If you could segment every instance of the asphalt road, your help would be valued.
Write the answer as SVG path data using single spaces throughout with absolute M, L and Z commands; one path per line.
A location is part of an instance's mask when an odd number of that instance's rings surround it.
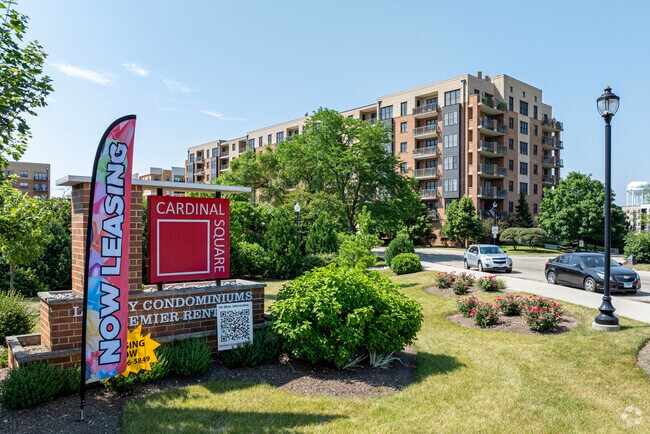
M 512 256 L 513 264 L 513 270 L 510 276 L 534 281 L 546 282 L 544 271 L 545 263 L 553 256 Z M 428 262 L 437 263 L 457 268 L 463 270 L 463 251 L 443 248 L 417 248 L 416 252 L 420 257 L 423 262 Z M 632 300 L 650 303 L 650 273 L 645 272 L 641 272 L 642 290 L 635 295 L 619 294 L 612 294 L 613 297 L 622 297 Z M 615 260 L 622 260 L 622 258 L 615 258 Z

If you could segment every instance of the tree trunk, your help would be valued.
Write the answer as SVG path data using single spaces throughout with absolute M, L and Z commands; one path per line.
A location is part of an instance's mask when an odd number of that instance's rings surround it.
M 14 265 L 12 264 L 10 264 L 10 290 L 14 290 Z

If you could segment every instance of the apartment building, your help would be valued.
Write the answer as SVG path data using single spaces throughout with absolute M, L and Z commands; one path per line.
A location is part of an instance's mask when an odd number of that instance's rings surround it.
M 172 167 L 169 169 L 165 169 L 157 167 L 150 167 L 141 170 L 133 174 L 133 178 L 142 180 L 184 183 L 185 181 L 185 167 Z M 180 191 L 176 191 L 172 188 L 163 188 L 163 195 L 181 196 L 185 194 Z M 143 196 L 148 196 L 154 192 L 150 190 L 143 190 Z
M 648 224 L 648 217 L 650 214 L 650 184 L 646 181 L 636 181 L 628 184 L 626 190 L 626 205 L 622 207 L 625 213 L 631 229 L 637 232 L 650 230 L 650 224 Z
M 526 195 L 533 215 L 539 214 L 544 188 L 553 188 L 558 182 L 563 164 L 561 153 L 564 148 L 562 138 L 563 124 L 554 118 L 551 106 L 543 102 L 542 90 L 507 75 L 488 76 L 478 72 L 476 76 L 468 74 L 431 84 L 378 97 L 374 103 L 339 113 L 345 116 L 360 119 L 372 124 L 380 122 L 392 129 L 393 142 L 386 145 L 386 150 L 401 159 L 401 170 L 415 178 L 419 183 L 421 197 L 434 221 L 434 229 L 440 227 L 446 204 L 465 195 L 471 196 L 480 215 L 485 216 L 496 202 L 499 215 L 513 214 L 520 191 Z M 274 146 L 301 132 L 307 116 L 256 130 L 234 140 L 220 140 L 189 148 L 186 169 L 188 182 L 209 182 L 229 169 L 231 160 L 247 150 L 261 151 L 266 145 Z
M 31 196 L 41 197 L 46 198 L 50 197 L 49 179 L 50 173 L 50 164 L 44 163 L 21 162 L 9 161 L 7 167 L 3 172 L 8 176 L 17 176 L 14 187 Z

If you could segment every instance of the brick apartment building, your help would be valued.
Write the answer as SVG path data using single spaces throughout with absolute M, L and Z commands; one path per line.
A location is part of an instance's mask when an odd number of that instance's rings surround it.
M 133 178 L 142 180 L 170 182 L 181 183 L 185 182 L 185 168 L 181 167 L 172 167 L 169 169 L 165 169 L 157 167 L 148 167 L 133 174 Z M 171 189 L 163 188 L 163 195 L 181 196 L 185 193 Z M 153 193 L 150 189 L 143 192 L 143 198 Z
M 495 201 L 499 215 L 513 213 L 520 193 L 526 194 L 533 215 L 539 215 L 543 189 L 557 186 L 563 162 L 561 157 L 563 125 L 553 117 L 552 107 L 542 101 L 542 90 L 506 75 L 491 77 L 478 72 L 476 76 L 468 74 L 424 86 L 378 97 L 374 103 L 339 113 L 371 123 L 382 122 L 392 128 L 393 142 L 387 145 L 387 150 L 401 160 L 401 170 L 418 180 L 422 199 L 434 221 L 434 229 L 440 227 L 446 204 L 465 195 L 471 196 L 479 213 L 484 217 Z M 218 140 L 188 148 L 186 174 L 188 182 L 210 182 L 230 168 L 230 161 L 249 149 L 259 152 L 267 145 L 273 147 L 302 131 L 307 116 L 259 129 L 232 140 Z
M 49 180 L 50 174 L 50 164 L 42 163 L 21 162 L 9 161 L 6 169 L 3 171 L 5 175 L 10 176 L 14 175 L 18 177 L 14 184 L 14 187 L 31 196 L 50 198 Z

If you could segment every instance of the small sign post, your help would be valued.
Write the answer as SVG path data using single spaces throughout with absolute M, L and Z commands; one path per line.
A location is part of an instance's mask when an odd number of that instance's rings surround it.
M 496 243 L 496 239 L 499 233 L 499 229 L 498 226 L 494 225 L 493 227 L 492 225 L 492 234 L 494 241 L 495 245 Z

